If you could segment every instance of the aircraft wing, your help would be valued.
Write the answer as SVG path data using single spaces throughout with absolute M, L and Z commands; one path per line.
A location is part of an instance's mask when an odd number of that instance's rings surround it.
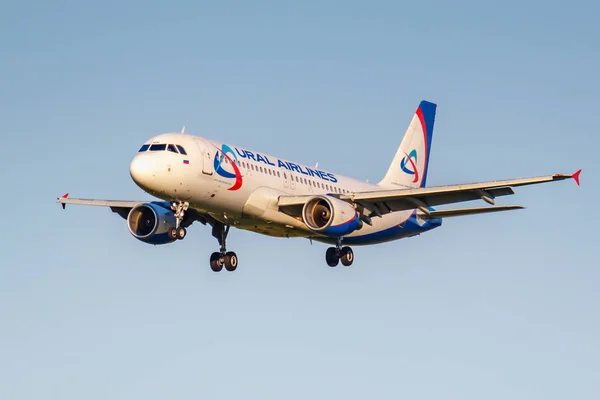
M 56 202 L 61 204 L 64 210 L 67 203 L 68 204 L 94 206 L 101 206 L 108 207 L 123 218 L 126 220 L 130 210 L 137 205 L 147 203 L 151 203 L 158 204 L 166 209 L 170 209 L 170 203 L 166 201 L 146 200 L 141 200 L 137 201 L 131 200 L 115 200 L 93 199 L 71 198 L 68 197 L 68 192 L 66 194 L 58 198 Z M 204 224 L 208 223 L 212 225 L 213 219 L 207 214 L 201 213 L 190 207 L 185 213 L 186 217 L 182 223 L 183 226 L 187 227 L 194 221 L 198 221 Z
M 66 204 L 86 205 L 91 206 L 100 206 L 122 208 L 133 208 L 135 205 L 144 203 L 149 202 L 148 200 L 144 201 L 113 200 L 91 199 L 68 198 L 68 193 L 63 196 L 57 199 L 57 203 L 62 204 L 64 209 Z
M 405 189 L 386 189 L 374 191 L 348 193 L 334 196 L 354 204 L 366 217 L 375 216 L 380 216 L 387 213 L 405 210 L 418 209 L 425 215 L 430 215 L 432 212 L 429 207 L 481 199 L 494 206 L 496 197 L 514 194 L 513 187 L 523 186 L 563 180 L 573 178 L 579 186 L 580 170 L 573 174 L 557 174 L 537 177 L 475 183 Z M 298 215 L 298 207 L 304 204 L 306 200 L 313 196 L 280 196 L 279 201 L 279 206 L 282 211 L 292 215 Z

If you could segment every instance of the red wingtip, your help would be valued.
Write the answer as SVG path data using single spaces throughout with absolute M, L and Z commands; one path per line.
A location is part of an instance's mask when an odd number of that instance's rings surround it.
M 572 176 L 573 180 L 574 179 L 578 186 L 580 185 L 580 179 L 579 177 L 582 170 L 580 168 L 579 170 L 575 172 Z
M 67 198 L 69 194 L 68 192 L 66 193 L 61 197 L 63 198 Z

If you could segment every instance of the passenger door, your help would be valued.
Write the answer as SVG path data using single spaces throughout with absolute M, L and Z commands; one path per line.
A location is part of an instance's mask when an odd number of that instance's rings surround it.
M 196 143 L 201 153 L 202 159 L 202 173 L 208 175 L 212 175 L 214 167 L 213 166 L 212 152 L 208 144 L 201 140 L 196 139 Z

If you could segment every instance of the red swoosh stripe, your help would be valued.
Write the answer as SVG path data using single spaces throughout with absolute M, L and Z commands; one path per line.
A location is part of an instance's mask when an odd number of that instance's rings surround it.
M 241 173 L 237 165 L 236 164 L 228 155 L 221 151 L 222 154 L 228 159 L 234 170 L 234 172 L 236 176 L 236 180 L 233 186 L 228 189 L 232 191 L 237 190 L 242 186 L 242 180 Z
M 424 147 L 425 153 L 423 156 L 424 164 L 423 175 L 426 173 L 428 156 L 428 148 L 427 133 L 426 124 L 425 122 L 423 113 L 420 107 L 418 107 L 416 112 L 421 124 L 424 137 Z
M 412 168 L 415 173 L 415 177 L 413 181 L 413 183 L 417 182 L 419 179 L 419 174 L 416 166 L 414 162 L 410 156 L 405 152 L 406 158 L 410 161 Z

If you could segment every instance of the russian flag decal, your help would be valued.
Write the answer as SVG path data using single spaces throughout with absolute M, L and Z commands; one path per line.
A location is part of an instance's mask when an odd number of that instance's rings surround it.
M 183 160 L 184 165 L 185 164 L 189 164 L 189 160 Z

